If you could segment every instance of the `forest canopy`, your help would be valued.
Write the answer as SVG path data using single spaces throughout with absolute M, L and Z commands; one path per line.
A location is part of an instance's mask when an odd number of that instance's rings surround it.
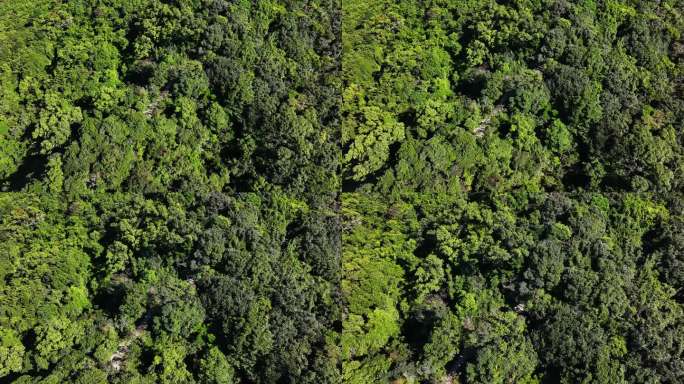
M 329 1 L 237 1 L 22 0 L 0 3 L 0 189 L 0 381 L 23 383 L 217 383 L 334 382 L 339 375 L 329 339 L 339 321 L 340 233 L 335 211 L 340 187 L 337 118 L 338 103 L 339 7 Z
M 342 374 L 345 383 L 674 383 L 684 381 L 684 342 L 682 258 L 682 198 L 684 110 L 684 4 L 680 1 L 596 1 L 536 0 L 485 1 L 342 1 L 342 110 L 342 269 L 343 329 L 341 342 Z
M 432 383 L 684 383 L 684 4 L 681 0 L 68 0 L 0 0 L 0 383 L 268 383 L 423 384 Z

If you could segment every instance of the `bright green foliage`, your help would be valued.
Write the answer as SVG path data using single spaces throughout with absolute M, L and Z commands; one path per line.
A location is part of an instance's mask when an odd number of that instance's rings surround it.
M 200 378 L 199 382 L 203 384 L 230 384 L 234 382 L 234 369 L 229 364 L 225 356 L 218 348 L 214 347 L 209 349 L 205 357 L 200 360 Z
M 79 221 L 60 218 L 64 214 L 63 207 L 46 205 L 36 198 L 26 197 L 19 194 L 5 194 L 0 199 L 0 212 L 2 219 L 0 230 L 2 245 L 0 300 L 2 309 L 0 324 L 3 331 L 3 373 L 16 372 L 34 365 L 44 370 L 81 341 L 83 336 L 83 313 L 91 307 L 87 283 L 91 268 L 91 261 L 88 253 L 99 249 L 98 245 L 90 239 L 86 230 Z M 29 352 L 26 345 L 19 343 L 19 335 L 32 334 L 32 347 Z
M 402 231 L 404 225 L 401 221 L 411 212 L 401 212 L 401 207 L 396 207 L 390 212 L 385 211 L 386 207 L 367 200 L 363 196 L 347 195 L 344 201 L 345 207 L 343 214 L 347 216 L 350 227 L 344 233 L 343 267 L 346 271 L 341 287 L 346 311 L 344 329 L 341 340 L 342 356 L 347 359 L 365 356 L 372 356 L 383 350 L 385 346 L 398 336 L 400 331 L 399 326 L 402 282 L 404 278 L 400 263 L 413 262 L 414 241 L 409 240 Z M 345 376 L 351 374 L 353 366 L 343 366 Z M 387 221 L 383 221 L 383 215 L 398 215 L 394 217 L 386 217 Z
M 358 126 L 343 126 L 343 143 L 351 142 L 343 160 L 349 163 L 359 163 L 353 166 L 353 178 L 359 180 L 371 173 L 380 169 L 390 156 L 390 145 L 404 140 L 404 127 L 402 123 L 397 122 L 391 114 L 384 113 L 377 107 L 365 107 L 361 105 L 354 105 L 350 100 L 346 105 L 353 105 L 353 110 L 363 115 Z

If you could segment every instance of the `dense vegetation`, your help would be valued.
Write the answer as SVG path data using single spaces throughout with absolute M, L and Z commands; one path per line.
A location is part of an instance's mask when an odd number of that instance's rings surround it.
M 607 383 L 684 383 L 684 3 L 680 0 L 14 0 L 0 2 L 0 382 L 33 383 Z
M 328 0 L 295 1 L 157 0 L 21 0 L 0 2 L 0 188 L 4 191 L 0 197 L 0 381 L 23 383 L 231 383 L 318 383 L 335 381 L 339 371 L 330 346 L 335 324 L 339 324 L 339 226 L 335 214 L 340 187 L 338 106 L 339 6 Z
M 342 126 L 344 193 L 343 198 L 343 333 L 340 341 L 344 380 L 349 383 L 391 382 L 478 383 L 684 383 L 684 208 L 682 201 L 684 166 L 684 5 L 681 1 L 449 0 L 343 1 L 343 87 Z

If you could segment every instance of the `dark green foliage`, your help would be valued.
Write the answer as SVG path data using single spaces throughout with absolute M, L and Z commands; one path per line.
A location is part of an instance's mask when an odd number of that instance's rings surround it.
M 682 182 L 682 33 L 684 26 L 681 1 L 405 1 L 343 1 L 343 79 L 342 136 L 344 163 L 343 299 L 346 306 L 341 339 L 344 378 L 351 383 L 385 382 L 402 383 L 565 383 L 682 382 L 682 350 Z
M 21 382 L 221 383 L 336 382 L 336 361 L 327 338 L 339 316 L 339 233 L 335 210 L 339 191 L 337 110 L 339 101 L 335 58 L 339 54 L 338 5 L 328 1 L 232 1 L 26 0 L 0 3 L 0 190 L 0 234 L 2 246 L 0 301 L 0 377 Z

